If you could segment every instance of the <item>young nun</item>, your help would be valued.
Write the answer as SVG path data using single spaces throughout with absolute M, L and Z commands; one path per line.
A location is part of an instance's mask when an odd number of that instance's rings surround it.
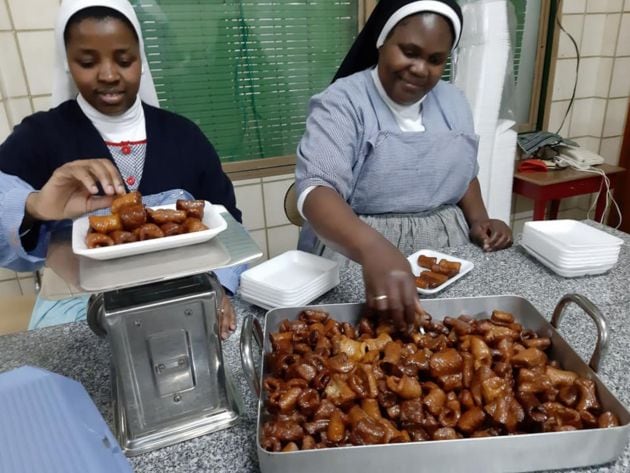
M 470 108 L 461 91 L 440 79 L 450 53 L 457 46 L 462 30 L 462 12 L 455 0 L 392 0 L 379 2 L 340 67 L 331 85 L 310 101 L 305 133 L 298 147 L 296 175 L 299 208 L 307 222 L 301 230 L 299 248 L 348 263 L 348 258 L 362 265 L 368 305 L 380 311 L 386 311 L 401 328 L 412 322 L 420 309 L 413 275 L 405 256 L 423 248 L 437 248 L 460 245 L 472 240 L 486 251 L 498 250 L 511 245 L 511 231 L 504 222 L 489 218 L 482 199 L 478 180 L 477 143 Z
M 198 127 L 186 118 L 158 108 L 157 96 L 144 51 L 140 26 L 132 6 L 125 0 L 64 0 L 61 5 L 56 26 L 57 63 L 53 78 L 53 109 L 25 118 L 0 147 L 0 266 L 20 271 L 31 271 L 44 264 L 50 231 L 87 212 L 110 206 L 115 195 L 134 190 L 141 191 L 145 205 L 152 206 L 175 202 L 178 198 L 197 198 L 224 205 L 236 220 L 241 221 L 241 214 L 236 206 L 233 186 L 223 171 L 216 151 Z M 86 297 L 54 302 L 38 298 L 31 321 L 30 328 L 84 319 L 86 315 Z M 222 285 L 232 293 L 236 290 L 242 268 L 216 271 Z M 235 329 L 235 317 L 230 301 L 224 296 L 222 309 L 225 314 L 221 330 L 224 337 Z

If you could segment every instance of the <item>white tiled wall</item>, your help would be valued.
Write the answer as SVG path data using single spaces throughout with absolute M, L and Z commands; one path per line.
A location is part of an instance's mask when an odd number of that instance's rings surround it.
M 284 212 L 284 197 L 287 190 L 294 181 L 293 174 L 278 176 L 234 182 L 237 204 L 243 213 L 243 223 L 265 254 L 264 259 L 276 256 L 288 250 L 297 248 L 298 228 L 288 222 Z
M 560 33 L 548 126 L 548 130 L 574 140 L 581 146 L 603 156 L 608 164 L 618 164 L 623 131 L 625 127 L 630 91 L 630 0 L 562 0 L 561 24 L 574 38 L 579 48 L 580 62 L 574 103 L 565 120 L 564 117 L 572 95 L 576 76 L 577 55 L 573 44 L 564 33 Z M 594 196 L 583 196 L 575 199 L 566 199 L 561 202 L 560 216 L 582 219 L 586 217 Z M 515 198 L 513 205 L 512 225 L 515 233 L 520 233 L 523 223 L 532 218 L 532 203 L 529 199 Z

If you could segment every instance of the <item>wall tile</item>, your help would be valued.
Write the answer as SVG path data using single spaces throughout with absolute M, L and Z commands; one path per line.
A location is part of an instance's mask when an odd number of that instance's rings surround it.
M 253 178 L 255 179 L 250 179 L 236 180 L 232 181 L 234 187 L 244 186 L 247 185 L 258 184 L 262 183 L 260 178 Z
M 14 25 L 16 30 L 29 29 L 51 29 L 55 27 L 56 16 L 59 9 L 59 3 L 55 0 L 8 0 L 9 6 L 13 20 Z
M 610 14 L 606 16 L 601 53 L 604 56 L 614 56 L 618 46 L 617 41 L 622 14 Z
M 28 94 L 27 90 L 26 83 L 14 34 L 9 32 L 2 32 L 0 35 L 0 80 L 4 87 L 4 91 L 7 97 L 24 96 Z
M 587 0 L 587 4 L 586 9 L 587 13 L 606 12 L 618 12 L 622 10 L 623 6 L 623 0 Z
M 580 52 L 581 56 L 598 56 L 602 54 L 604 33 L 605 33 L 606 15 L 600 14 L 595 15 L 586 15 L 584 23 Z
M 577 208 L 568 209 L 563 211 L 559 211 L 558 215 L 558 219 L 568 219 L 581 220 L 587 218 L 587 216 L 583 210 Z
M 610 87 L 609 96 L 612 98 L 617 97 L 628 97 L 630 94 L 630 57 L 615 58 L 613 69 L 611 85 Z
M 591 136 L 601 136 L 604 118 L 606 99 L 601 99 L 592 98 L 590 99 L 575 100 L 570 129 L 570 137 Z
M 523 213 L 530 214 L 533 210 L 533 200 L 520 195 L 516 195 L 516 198 L 514 202 L 512 210 L 514 214 L 519 214 Z
M 630 55 L 630 13 L 626 13 L 622 15 L 617 42 L 616 56 L 626 56 Z
M 260 259 L 250 263 L 250 267 L 262 263 L 268 259 L 268 252 L 266 230 L 262 229 L 260 230 L 250 231 L 249 233 L 252 238 L 256 243 L 263 253 L 263 255 Z
M 592 57 L 590 58 L 585 58 L 581 61 L 576 92 L 576 98 L 599 97 L 607 97 L 609 88 L 613 62 L 613 58 L 603 57 Z
M 267 227 L 285 225 L 290 223 L 285 214 L 284 209 L 284 197 L 288 189 L 295 180 L 292 179 L 288 180 L 265 182 L 263 184 L 263 189 L 265 209 L 266 225 Z
M 9 135 L 12 129 L 9 123 L 8 118 L 5 111 L 4 102 L 0 102 L 0 143 L 2 143 Z
M 18 38 L 30 89 L 31 95 L 39 95 L 50 94 L 52 89 L 52 75 L 55 51 L 54 48 L 54 35 L 52 30 L 48 31 L 24 32 L 18 32 Z
M 568 99 L 564 101 L 556 102 L 552 102 L 550 110 L 549 121 L 547 130 L 554 133 L 558 133 L 562 136 L 565 137 L 569 136 L 569 127 L 571 120 L 572 108 L 569 112 L 560 131 L 559 128 L 565 116 L 565 114 L 570 102 Z
M 33 104 L 34 112 L 43 111 L 48 111 L 51 107 L 51 95 L 44 95 L 46 96 L 33 97 L 32 100 Z
M 11 22 L 9 16 L 8 11 L 4 2 L 0 0 L 0 30 L 11 30 L 12 28 Z
M 10 98 L 5 101 L 5 106 L 9 121 L 14 126 L 18 125 L 24 118 L 32 114 L 33 112 L 29 98 Z
M 626 118 L 629 102 L 627 98 L 620 98 L 618 99 L 612 99 L 608 101 L 604 125 L 603 137 L 609 137 L 622 135 L 625 128 Z
M 579 49 L 581 41 L 583 24 L 584 22 L 584 15 L 567 15 L 562 17 L 562 26 L 575 40 Z M 576 52 L 573 43 L 568 36 L 562 31 L 560 31 L 558 49 L 558 58 L 571 58 L 576 57 Z
M 237 207 L 243 212 L 243 223 L 246 229 L 251 230 L 264 228 L 265 224 L 261 185 L 252 185 L 248 186 L 235 187 L 235 191 Z
M 625 0 L 624 9 L 625 12 L 630 12 L 630 0 Z
M 3 281 L 12 279 L 16 279 L 17 275 L 16 272 L 5 268 L 0 268 L 0 281 Z
M 12 279 L 14 280 L 9 280 L 0 282 L 0 297 L 5 296 L 17 296 L 22 295 L 22 293 L 17 279 Z
M 602 139 L 601 142 L 599 154 L 605 158 L 606 163 L 618 166 L 622 139 L 621 141 L 621 137 L 617 137 L 607 138 Z
M 566 14 L 567 13 L 581 13 L 585 12 L 586 4 L 586 0 L 564 0 L 562 3 L 562 12 Z
M 292 174 L 285 174 L 281 175 L 264 177 L 262 179 L 263 183 L 267 182 L 271 182 L 283 180 L 294 180 L 296 175 Z
M 585 137 L 577 138 L 573 139 L 578 143 L 578 145 L 586 149 L 595 153 L 599 153 L 600 139 L 595 137 L 590 137 Z
M 574 83 L 576 76 L 576 59 L 561 59 L 556 62 L 555 76 L 554 81 L 552 97 L 552 101 L 567 100 L 571 98 Z
M 288 225 L 286 226 L 276 227 L 267 229 L 267 238 L 269 250 L 269 257 L 272 258 L 287 251 L 297 249 L 297 244 L 299 232 L 297 227 L 293 225 Z

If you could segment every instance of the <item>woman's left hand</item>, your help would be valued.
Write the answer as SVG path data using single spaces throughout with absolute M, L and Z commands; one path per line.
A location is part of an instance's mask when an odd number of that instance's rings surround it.
M 471 226 L 470 233 L 471 240 L 488 252 L 504 249 L 512 245 L 512 231 L 503 221 L 496 219 L 489 219 L 480 222 L 476 222 Z
M 234 309 L 228 296 L 224 294 L 221 302 L 220 317 L 220 332 L 222 340 L 226 340 L 236 329 L 236 317 Z

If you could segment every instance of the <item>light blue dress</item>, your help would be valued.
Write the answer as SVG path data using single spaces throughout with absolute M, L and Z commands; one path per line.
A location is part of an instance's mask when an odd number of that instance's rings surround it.
M 437 248 L 462 244 L 468 241 L 468 226 L 457 204 L 478 172 L 477 155 L 478 138 L 475 134 L 470 108 L 461 91 L 451 84 L 441 81 L 427 95 L 422 104 L 422 116 L 425 132 L 402 132 L 391 111 L 379 95 L 369 69 L 338 80 L 310 101 L 306 130 L 297 150 L 296 182 L 298 195 L 311 186 L 326 186 L 336 190 L 362 219 L 380 232 L 406 255 L 422 248 Z M 304 251 L 321 252 L 323 248 L 307 221 L 301 232 L 299 246 Z

